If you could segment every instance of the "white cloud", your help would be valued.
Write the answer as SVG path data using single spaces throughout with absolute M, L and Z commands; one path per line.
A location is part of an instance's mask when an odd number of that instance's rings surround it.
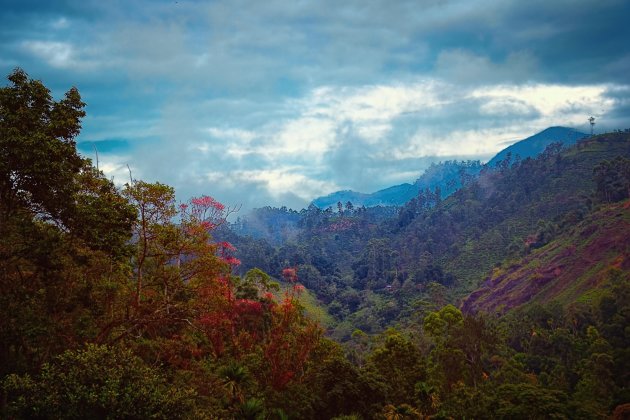
M 70 24 L 69 20 L 64 17 L 60 17 L 51 22 L 51 26 L 52 28 L 57 30 L 69 28 Z
M 276 135 L 271 136 L 271 140 L 268 144 L 264 146 L 264 154 L 274 156 L 278 159 L 289 156 L 308 156 L 308 158 L 317 160 L 324 153 L 333 147 L 335 139 L 335 126 L 334 121 L 325 118 L 299 117 L 284 124 L 280 130 Z
M 480 157 L 495 153 L 500 149 L 499 144 L 507 138 L 523 138 L 534 133 L 527 132 L 527 136 L 515 129 L 499 128 L 495 129 L 454 130 L 444 133 L 437 133 L 429 131 L 418 131 L 410 140 L 406 147 L 394 149 L 390 155 L 390 159 L 399 159 L 435 156 L 442 157 L 457 156 Z
M 52 67 L 61 69 L 85 71 L 94 69 L 105 66 L 105 63 L 101 62 L 95 58 L 98 54 L 97 50 L 89 48 L 79 50 L 73 43 L 62 41 L 56 41 L 28 40 L 21 43 L 22 48 L 35 57 L 45 62 Z
M 301 172 L 304 168 L 294 167 L 283 167 L 285 168 L 257 170 L 241 170 L 225 172 L 215 171 L 206 172 L 205 177 L 208 181 L 213 183 L 220 182 L 224 184 L 224 188 L 242 188 L 247 184 L 258 184 L 274 197 L 280 197 L 289 193 L 294 194 L 306 202 L 311 200 L 323 191 L 333 191 L 340 188 L 332 182 L 313 179 L 308 177 Z
M 523 86 L 514 86 L 506 85 L 481 87 L 473 90 L 470 96 L 484 100 L 486 111 L 499 110 L 507 104 L 519 104 L 532 107 L 539 111 L 545 120 L 556 120 L 565 124 L 583 123 L 584 115 L 575 113 L 582 112 L 600 114 L 604 114 L 612 108 L 614 101 L 605 95 L 610 86 L 604 85 L 566 86 L 555 84 L 532 84 Z
M 256 133 L 248 130 L 240 129 L 236 128 L 224 129 L 216 127 L 211 127 L 206 130 L 213 137 L 230 141 L 235 141 L 241 143 L 248 143 L 256 137 Z
M 143 179 L 142 173 L 138 169 L 133 166 L 134 157 L 127 155 L 123 155 L 103 153 L 99 153 L 98 166 L 101 171 L 119 187 L 130 181 L 130 176 L 128 164 L 130 165 L 132 171 L 131 176 L 136 179 Z M 94 166 L 97 164 L 95 155 L 90 155 L 84 154 L 84 156 L 91 159 Z
M 161 155 L 179 156 L 178 160 L 187 162 L 187 169 L 178 171 L 178 177 L 188 185 L 212 184 L 223 191 L 256 190 L 279 203 L 290 192 L 304 204 L 316 197 L 340 189 L 351 188 L 368 192 L 396 183 L 413 181 L 433 159 L 472 158 L 487 159 L 506 146 L 506 142 L 522 139 L 552 125 L 580 126 L 590 114 L 606 113 L 613 105 L 614 100 L 605 95 L 610 86 L 599 85 L 567 86 L 552 84 L 535 84 L 525 85 L 507 84 L 468 88 L 441 80 L 425 78 L 417 81 L 357 87 L 334 88 L 327 86 L 314 89 L 302 98 L 286 100 L 265 111 L 278 118 L 245 127 L 225 124 L 199 129 L 209 138 L 192 143 L 185 152 L 175 145 Z M 180 132 L 177 127 L 186 124 L 188 132 L 194 132 L 194 125 L 182 122 L 171 127 L 173 132 Z M 248 122 L 248 115 L 243 115 L 244 122 Z
M 351 121 L 355 123 L 366 122 L 370 123 L 388 121 L 406 112 L 412 112 L 421 109 L 438 107 L 446 102 L 440 97 L 439 92 L 443 85 L 435 80 L 423 80 L 418 82 L 407 84 L 375 85 L 363 86 L 355 88 L 336 88 L 328 87 L 315 89 L 309 97 L 304 101 L 305 113 L 312 115 L 323 115 L 338 121 Z
M 44 60 L 51 66 L 61 68 L 68 68 L 72 66 L 75 61 L 73 56 L 75 55 L 73 46 L 69 43 L 64 42 L 44 41 L 23 41 L 22 46 L 33 54 Z

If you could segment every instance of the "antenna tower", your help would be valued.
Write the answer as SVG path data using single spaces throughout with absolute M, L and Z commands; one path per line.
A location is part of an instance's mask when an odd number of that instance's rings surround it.
M 592 116 L 588 118 L 589 124 L 590 122 L 591 130 L 590 135 L 593 136 L 594 130 L 595 120 L 596 119 Z

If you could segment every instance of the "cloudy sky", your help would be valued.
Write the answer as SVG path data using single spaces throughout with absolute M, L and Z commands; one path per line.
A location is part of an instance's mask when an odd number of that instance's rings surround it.
M 244 209 L 266 205 L 285 205 L 300 209 L 315 197 L 345 188 L 365 192 L 416 179 L 432 161 L 456 158 L 485 160 L 509 144 L 555 124 L 588 130 L 587 116 L 597 116 L 596 131 L 630 127 L 630 2 L 623 0 L 475 0 L 356 1 L 256 0 L 204 1 L 0 0 L 0 70 L 4 76 L 18 65 L 51 88 L 57 99 L 71 86 L 77 86 L 88 106 L 79 141 L 86 156 L 93 157 L 92 143 L 98 147 L 101 168 L 119 184 L 128 180 L 127 164 L 136 178 L 174 185 L 182 201 L 193 195 L 209 194 L 229 205 L 241 204 Z

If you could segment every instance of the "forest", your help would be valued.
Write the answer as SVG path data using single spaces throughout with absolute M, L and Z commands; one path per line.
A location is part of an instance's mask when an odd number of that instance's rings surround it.
M 300 211 L 267 207 L 231 222 L 235 209 L 206 195 L 179 202 L 172 186 L 133 179 L 119 187 L 75 149 L 86 107 L 75 87 L 57 101 L 45 85 L 16 68 L 0 92 L 0 413 L 6 419 L 158 418 L 257 419 L 407 419 L 488 418 L 497 419 L 628 418 L 630 414 L 630 166 L 630 134 L 627 130 L 590 137 L 567 149 L 554 143 L 537 158 L 505 158 L 494 168 L 463 161 L 444 164 L 454 178 L 449 193 L 425 187 L 401 207 L 366 207 L 340 202 L 335 209 L 312 206 Z

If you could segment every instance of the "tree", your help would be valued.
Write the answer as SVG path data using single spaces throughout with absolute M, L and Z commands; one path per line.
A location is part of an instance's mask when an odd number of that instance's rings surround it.
M 7 378 L 2 385 L 9 395 L 11 401 L 8 407 L 9 418 L 52 418 L 69 419 L 94 418 L 192 418 L 196 395 L 193 389 L 179 387 L 169 383 L 163 373 L 157 369 L 147 365 L 128 350 L 103 346 L 89 345 L 82 349 L 74 351 L 66 351 L 51 363 L 44 366 L 41 373 L 37 377 L 12 375 Z
M 390 404 L 385 407 L 384 411 L 384 415 L 387 420 L 397 420 L 420 419 L 423 417 L 416 409 L 411 406 L 407 404 L 403 404 L 396 406 Z
M 384 340 L 380 346 L 376 347 L 370 355 L 368 368 L 379 373 L 387 385 L 387 401 L 393 404 L 408 404 L 414 402 L 415 384 L 425 379 L 424 361 L 419 349 L 408 337 L 396 330 L 388 329 L 383 336 Z
M 138 308 L 142 293 L 145 265 L 148 257 L 155 257 L 161 255 L 167 259 L 166 251 L 157 248 L 159 238 L 167 240 L 166 235 L 175 233 L 171 220 L 177 213 L 175 203 L 175 193 L 173 188 L 159 183 L 152 184 L 141 181 L 132 181 L 131 184 L 127 184 L 123 194 L 137 210 L 138 220 L 134 227 L 135 235 L 137 239 L 136 246 L 137 250 L 136 257 L 136 283 L 135 304 Z
M 599 199 L 605 202 L 616 202 L 630 197 L 630 160 L 622 156 L 618 156 L 611 161 L 605 160 L 594 167 L 593 172 L 594 179 L 596 183 L 596 192 Z
M 268 293 L 272 291 L 279 291 L 280 287 L 278 283 L 272 280 L 268 274 L 257 268 L 255 268 L 248 271 L 242 279 L 235 278 L 235 293 L 237 298 L 242 299 L 249 299 L 253 300 L 258 299 L 260 293 Z
M 53 220 L 61 223 L 66 222 L 69 216 L 68 205 L 74 201 L 73 196 L 77 186 L 74 180 L 84 165 L 84 161 L 76 151 L 74 139 L 79 133 L 81 127 L 80 120 L 86 114 L 83 110 L 84 104 L 76 88 L 71 88 L 65 95 L 63 100 L 56 102 L 52 98 L 49 90 L 39 81 L 29 79 L 27 74 L 21 69 L 16 69 L 8 78 L 12 85 L 0 89 L 0 220 L 6 221 L 9 216 L 22 209 L 26 210 L 45 220 Z
M 113 184 L 86 159 L 81 158 L 76 151 L 75 140 L 80 131 L 84 105 L 76 88 L 70 89 L 60 101 L 53 100 L 49 90 L 39 81 L 31 80 L 23 70 L 17 69 L 9 76 L 10 86 L 0 88 L 0 286 L 3 291 L 0 297 L 0 374 L 31 370 L 69 346 L 75 346 L 97 334 L 99 327 L 111 314 L 109 303 L 124 281 L 124 263 L 135 215 L 133 209 L 119 193 Z
M 227 365 L 220 368 L 218 373 L 224 387 L 228 393 L 232 404 L 237 402 L 241 405 L 244 401 L 244 396 L 243 389 L 250 380 L 250 375 L 246 368 L 236 362 L 232 362 Z

